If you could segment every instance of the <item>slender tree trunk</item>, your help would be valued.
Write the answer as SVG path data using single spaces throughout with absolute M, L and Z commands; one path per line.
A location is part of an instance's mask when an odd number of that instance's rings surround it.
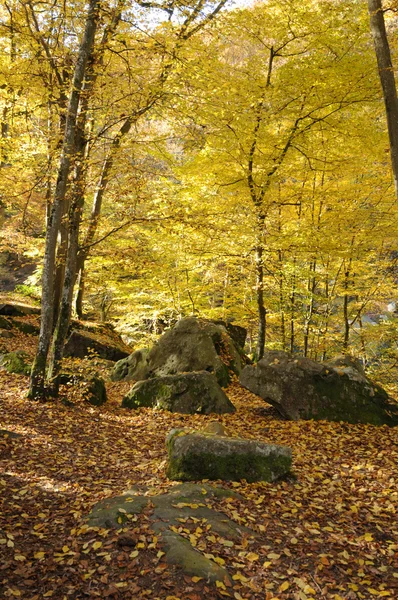
M 348 297 L 349 281 L 350 275 L 351 259 L 344 273 L 344 285 L 343 283 L 344 289 L 343 308 L 344 330 L 343 347 L 344 353 L 348 351 L 349 344 L 350 326 L 348 311 Z
M 393 172 L 396 195 L 398 199 L 398 102 L 396 85 L 390 50 L 385 24 L 382 4 L 382 0 L 368 0 L 368 7 L 370 18 L 370 27 L 373 38 L 378 66 L 379 76 L 382 88 L 385 106 L 387 121 L 392 168 Z
M 310 328 L 312 320 L 314 309 L 314 296 L 316 284 L 316 279 L 315 275 L 316 267 L 316 260 L 314 259 L 310 266 L 310 276 L 308 282 L 308 292 L 310 295 L 304 326 L 304 356 L 307 357 L 309 348 L 309 340 Z
M 91 0 L 89 5 L 84 35 L 80 47 L 73 78 L 72 87 L 67 113 L 63 146 L 60 161 L 54 199 L 48 221 L 47 229 L 42 281 L 41 323 L 37 354 L 32 368 L 30 386 L 28 397 L 36 399 L 44 396 L 44 386 L 45 372 L 53 325 L 54 307 L 53 303 L 54 295 L 56 248 L 61 219 L 63 214 L 68 180 L 72 159 L 75 154 L 75 141 L 78 110 L 81 91 L 88 61 L 94 45 L 94 39 L 98 21 L 100 0 Z
M 296 277 L 294 273 L 293 275 L 292 286 L 290 298 L 290 311 L 291 309 L 290 316 L 290 353 L 292 354 L 294 353 L 295 335 L 295 308 L 296 292 L 295 283 Z
M 257 361 L 264 357 L 264 351 L 266 335 L 266 311 L 264 303 L 264 248 L 261 244 L 256 247 L 255 251 L 256 273 L 256 289 L 258 313 L 259 322 L 258 327 L 258 334 L 256 350 L 256 355 Z
M 281 319 L 281 333 L 282 347 L 284 351 L 286 348 L 286 335 L 285 312 L 284 285 L 283 268 L 283 258 L 282 251 L 280 250 L 278 251 L 279 271 L 279 299 Z

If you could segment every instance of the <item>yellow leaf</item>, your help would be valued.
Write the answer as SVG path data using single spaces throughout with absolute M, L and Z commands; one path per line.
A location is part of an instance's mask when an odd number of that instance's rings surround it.
M 365 533 L 363 537 L 364 537 L 364 540 L 369 542 L 372 541 L 373 541 L 373 535 L 369 533 Z
M 216 587 L 220 589 L 226 590 L 226 587 L 224 583 L 218 580 L 216 580 L 215 583 L 216 583 Z
M 20 597 L 21 596 L 21 592 L 19 590 L 8 588 L 8 590 L 7 591 L 12 595 L 16 597 Z
M 271 559 L 276 560 L 280 558 L 280 554 L 277 554 L 272 552 L 267 555 L 267 558 Z
M 192 580 L 195 584 L 196 583 L 203 579 L 202 577 L 194 576 L 193 575 Z
M 54 592 L 51 590 L 50 590 L 44 594 L 43 593 L 43 597 L 50 597 L 52 596 Z
M 16 554 L 15 556 L 14 554 L 14 560 L 19 561 L 21 562 L 26 560 L 26 557 L 20 554 Z
M 251 552 L 249 552 L 246 556 L 247 559 L 252 562 L 257 561 L 259 559 L 259 555 L 255 553 Z
M 223 566 L 225 564 L 225 560 L 220 557 L 216 557 L 215 556 L 214 561 L 221 566 Z
M 96 550 L 102 547 L 102 542 L 98 541 L 95 541 L 93 545 L 93 549 Z
M 139 552 L 138 550 L 135 550 L 131 552 L 129 556 L 130 558 L 134 558 L 138 556 Z
M 272 564 L 272 562 L 270 561 L 265 561 L 263 564 L 263 568 L 267 568 L 271 566 Z
M 278 590 L 280 592 L 282 592 L 286 590 L 290 587 L 290 585 L 288 581 L 285 581 L 285 582 L 281 584 Z
M 304 591 L 306 594 L 310 594 L 315 595 L 316 593 L 316 592 L 311 586 L 307 585 L 304 587 Z
M 62 547 L 63 554 L 64 553 L 70 552 L 69 551 L 69 547 L 65 545 Z
M 45 554 L 45 552 L 41 551 L 34 553 L 34 558 L 36 559 L 40 559 L 44 558 Z

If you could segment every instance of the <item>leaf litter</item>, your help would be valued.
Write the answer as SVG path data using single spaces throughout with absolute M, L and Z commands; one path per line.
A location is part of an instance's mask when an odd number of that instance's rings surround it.
M 276 483 L 217 482 L 238 492 L 243 498 L 203 499 L 204 503 L 224 512 L 228 518 L 254 531 L 235 541 L 217 535 L 206 521 L 184 516 L 177 530 L 199 551 L 227 569 L 232 578 L 212 585 L 202 578 L 185 576 L 164 562 L 161 539 L 150 527 L 151 502 L 141 514 L 129 516 L 118 531 L 87 527 L 85 518 L 95 503 L 104 498 L 115 496 L 134 486 L 135 492 L 150 495 L 164 493 L 175 484 L 165 478 L 166 451 L 164 437 L 172 427 L 203 428 L 214 416 L 175 414 L 147 409 L 132 411 L 120 408 L 121 399 L 131 383 L 107 383 L 109 403 L 97 409 L 82 402 L 78 388 L 64 387 L 62 395 L 74 404 L 67 407 L 60 401 L 42 404 L 26 400 L 28 378 L 1 372 L 0 379 L 2 393 L 0 427 L 22 437 L 0 436 L 0 479 L 1 501 L 0 541 L 0 595 L 5 598 L 69 600 L 84 598 L 186 600 L 226 598 L 264 600 L 308 600 L 312 598 L 346 600 L 398 597 L 398 487 L 397 483 L 398 431 L 390 428 L 311 421 L 290 422 L 281 420 L 274 409 L 235 383 L 226 391 L 237 408 L 236 414 L 217 416 L 229 434 L 293 447 L 293 475 Z M 73 361 L 68 365 L 83 372 L 93 366 L 92 361 Z

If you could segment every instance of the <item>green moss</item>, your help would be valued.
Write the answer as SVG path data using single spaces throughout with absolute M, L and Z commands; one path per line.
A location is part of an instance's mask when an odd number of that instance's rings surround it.
M 3 355 L 1 361 L 1 365 L 10 373 L 14 373 L 29 376 L 31 369 L 31 365 L 28 363 L 29 357 L 24 351 L 16 351 Z
M 231 481 L 238 481 L 245 478 L 248 482 L 261 481 L 273 481 L 288 472 L 291 466 L 291 457 L 283 455 L 269 455 L 266 460 L 261 456 L 254 453 L 220 455 L 204 452 L 187 452 L 183 457 L 175 458 L 170 458 L 167 471 L 167 478 L 174 480 L 190 481 L 203 479 Z
M 1 315 L 0 316 L 0 329 L 3 329 L 8 330 L 12 329 L 12 326 L 9 320 L 5 317 Z
M 356 386 L 349 378 L 347 374 L 341 374 L 331 373 L 328 377 L 322 376 L 316 381 L 316 395 L 322 396 L 329 399 L 323 404 L 317 403 L 317 411 L 310 411 L 306 418 L 321 420 L 343 421 L 354 424 L 361 423 L 379 426 L 386 424 L 393 426 L 398 424 L 398 417 L 389 416 L 388 394 L 379 386 L 372 384 L 374 396 L 370 397 L 367 389 L 362 382 L 358 382 Z

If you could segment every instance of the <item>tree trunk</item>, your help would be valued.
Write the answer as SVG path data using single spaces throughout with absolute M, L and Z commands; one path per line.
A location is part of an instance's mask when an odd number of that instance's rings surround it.
M 344 274 L 344 292 L 343 307 L 344 329 L 343 348 L 344 352 L 348 352 L 349 342 L 350 326 L 348 314 L 348 294 L 350 271 L 350 267 L 349 265 Z
M 377 59 L 379 76 L 382 88 L 385 106 L 387 121 L 392 168 L 394 179 L 396 197 L 398 198 L 398 102 L 396 86 L 389 44 L 386 30 L 382 5 L 382 0 L 368 0 L 368 7 L 370 18 L 370 26 L 375 48 L 376 57 Z
M 47 225 L 45 251 L 43 265 L 42 288 L 41 321 L 38 349 L 31 373 L 30 388 L 27 396 L 36 400 L 44 395 L 44 385 L 45 371 L 52 333 L 54 312 L 53 300 L 54 296 L 55 268 L 57 239 L 64 209 L 67 185 L 72 159 L 75 155 L 75 142 L 78 110 L 83 82 L 89 58 L 93 50 L 95 33 L 98 24 L 100 0 L 91 0 L 89 5 L 84 35 L 80 47 L 74 73 L 67 113 L 64 137 L 54 198 Z
M 310 295 L 309 302 L 307 306 L 307 310 L 306 315 L 304 326 L 304 356 L 308 357 L 309 343 L 310 326 L 311 326 L 314 309 L 314 296 L 316 284 L 316 278 L 315 274 L 316 270 L 316 259 L 310 264 L 310 275 L 308 282 L 308 292 Z
M 264 303 L 264 247 L 261 242 L 255 249 L 256 279 L 256 290 L 258 314 L 259 323 L 258 324 L 258 334 L 256 350 L 256 357 L 257 361 L 264 357 L 264 351 L 266 335 L 266 311 Z

